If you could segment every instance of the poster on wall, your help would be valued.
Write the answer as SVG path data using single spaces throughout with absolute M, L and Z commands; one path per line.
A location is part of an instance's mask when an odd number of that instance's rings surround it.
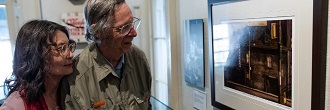
M 239 22 L 229 21 L 223 22 L 214 28 L 214 31 L 221 29 L 227 30 L 226 33 L 218 33 L 214 35 L 222 38 L 218 40 L 214 40 L 214 44 L 227 41 L 227 45 L 219 46 L 215 46 L 214 49 L 224 48 L 229 51 L 220 51 L 224 53 L 215 53 L 214 59 L 219 59 L 224 58 L 223 62 L 215 60 L 216 65 L 223 65 L 224 81 L 224 86 L 265 99 L 290 107 L 291 107 L 292 93 L 292 40 L 292 19 L 288 18 L 287 19 L 275 20 L 266 20 L 260 19 L 252 21 L 248 21 L 240 20 Z M 218 55 L 220 54 L 225 56 Z M 220 28 L 216 27 L 220 26 Z
M 84 20 L 83 13 L 81 12 L 70 12 L 66 13 L 63 13 L 61 19 L 62 17 L 62 25 L 63 25 L 67 27 L 70 35 L 70 38 L 76 41 L 77 43 L 82 42 L 86 42 L 86 40 L 84 34 Z
M 211 100 L 214 107 L 221 109 L 230 110 L 234 109 L 241 110 L 247 109 L 252 110 L 259 110 L 270 109 L 277 110 L 302 109 L 311 108 L 311 97 L 312 71 L 312 55 L 313 39 L 312 35 L 313 31 L 312 21 L 313 23 L 312 5 L 306 3 L 306 6 L 293 6 L 297 1 L 276 0 L 264 1 L 262 0 L 222 2 L 221 1 L 209 0 L 209 14 L 210 20 L 209 28 L 210 38 L 208 42 L 210 55 L 208 59 L 210 60 Z M 256 7 L 256 4 L 267 4 L 267 7 Z M 310 1 L 304 0 L 304 3 Z
M 184 50 L 184 77 L 186 82 L 190 85 L 199 89 L 203 89 L 204 87 L 204 46 L 203 23 L 203 19 L 191 19 L 185 21 L 185 25 Z

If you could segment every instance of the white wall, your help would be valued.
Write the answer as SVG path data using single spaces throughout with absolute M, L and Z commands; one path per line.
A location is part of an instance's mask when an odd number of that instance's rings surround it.
M 41 10 L 42 14 L 41 15 L 42 19 L 44 19 L 56 22 L 61 24 L 62 23 L 61 18 L 62 14 L 69 12 L 83 12 L 83 5 L 85 1 L 85 0 L 50 0 L 40 0 L 41 6 Z
M 184 49 L 183 43 L 184 29 L 183 31 L 184 25 L 184 20 L 189 19 L 195 19 L 200 18 L 204 19 L 204 27 L 205 45 L 209 45 L 207 43 L 207 0 L 167 0 L 167 7 L 169 12 L 167 13 L 168 17 L 168 22 L 170 35 L 171 59 L 171 74 L 167 77 L 169 77 L 169 106 L 175 110 L 193 110 L 193 102 L 192 98 L 193 94 L 193 88 L 186 85 L 183 75 L 184 75 L 182 61 L 183 63 L 183 47 Z M 142 20 L 145 19 L 149 19 L 151 11 L 143 11 L 143 8 L 150 9 L 151 5 L 150 0 L 127 0 L 127 2 L 131 7 L 140 6 L 141 10 L 141 16 Z M 209 71 L 206 67 L 205 76 L 205 81 L 206 85 L 205 90 L 207 97 L 207 109 L 210 110 L 214 108 L 211 105 L 210 99 L 209 76 Z M 150 42 L 152 36 L 146 36 L 148 37 L 143 36 L 144 40 L 141 40 L 141 42 L 146 43 Z M 152 27 L 145 27 L 144 31 L 145 30 L 151 30 Z M 145 35 L 152 35 L 152 32 L 148 32 L 151 34 L 146 33 Z M 208 67 L 208 62 L 205 62 L 207 68 Z M 144 22 L 151 22 L 151 20 L 148 20 Z M 207 51 L 205 56 L 208 56 Z M 207 50 L 207 47 L 204 48 Z M 147 48 L 148 50 L 151 48 Z M 140 46 L 144 47 L 143 45 Z
M 6 3 L 7 7 L 8 7 L 7 11 L 8 15 L 8 23 L 10 34 L 10 38 L 12 45 L 13 48 L 14 46 L 14 44 L 16 40 L 16 35 L 18 32 L 20 27 L 26 22 L 30 20 L 40 18 L 40 15 L 39 0 L 32 0 L 26 1 L 28 0 L 7 0 Z
M 149 5 L 150 2 L 147 0 L 126 0 L 126 2 L 130 7 L 134 16 L 139 18 L 141 19 L 141 23 L 140 26 L 137 31 L 138 35 L 134 39 L 133 43 L 143 50 L 146 54 L 147 59 L 151 62 L 151 54 L 150 47 L 151 35 L 149 30 L 150 28 L 150 22 L 148 21 L 151 21 L 149 15 L 150 12 Z
M 171 62 L 171 67 L 170 65 L 171 71 L 169 75 L 168 74 L 168 78 L 169 100 L 169 106 L 174 109 L 177 110 L 183 110 L 182 107 L 182 102 L 184 97 L 180 94 L 182 93 L 181 78 L 182 74 L 181 69 L 181 61 L 180 59 L 182 54 L 181 53 L 182 51 L 180 46 L 181 42 L 180 40 L 182 36 L 180 36 L 180 20 L 179 22 L 180 16 L 179 10 L 180 4 L 180 0 L 167 0 L 167 11 L 168 11 L 166 15 L 168 16 L 167 19 L 169 26 L 168 24 L 167 30 L 170 34 L 169 33 L 170 39 L 170 50 L 171 50 L 170 54 Z
M 208 23 L 207 19 L 208 13 L 207 0 L 179 0 L 179 10 L 178 8 L 179 22 L 178 20 L 179 28 L 178 28 L 180 35 L 178 36 L 181 36 L 179 41 L 180 51 L 181 52 L 180 61 L 184 63 L 183 52 L 182 54 L 184 47 L 183 43 L 184 29 L 184 21 L 188 19 L 203 19 L 204 21 L 204 49 L 205 55 L 204 53 L 205 59 L 204 57 L 205 71 L 205 89 L 204 91 L 207 97 L 206 98 L 206 109 L 208 110 L 212 110 L 213 108 L 211 104 L 211 94 L 210 81 L 210 77 L 209 72 L 210 74 L 209 65 L 210 67 L 208 60 L 207 61 L 210 52 L 208 52 L 208 38 L 209 40 L 208 33 L 207 25 Z M 194 88 L 187 85 L 185 81 L 184 80 L 184 72 L 183 67 L 184 69 L 183 63 L 181 63 L 179 70 L 180 70 L 179 74 L 180 74 L 181 89 L 182 89 L 180 94 L 182 97 L 181 101 L 182 99 L 181 105 L 182 109 L 180 110 L 193 110 L 193 92 Z

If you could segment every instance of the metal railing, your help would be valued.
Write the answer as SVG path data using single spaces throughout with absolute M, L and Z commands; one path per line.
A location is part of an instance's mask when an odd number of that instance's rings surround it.
M 0 85 L 0 88 L 3 88 L 4 95 L 6 96 L 8 91 L 5 90 L 7 89 L 5 85 Z M 0 99 L 0 106 L 3 104 L 6 98 L 7 97 Z
M 150 98 L 150 102 L 152 106 L 152 110 L 173 110 L 173 109 L 163 103 L 154 97 L 152 95 Z M 6 98 L 2 99 L 0 99 L 0 106 L 3 104 Z M 4 85 L 0 85 L 0 88 L 1 86 L 4 90 L 5 96 L 7 91 L 4 89 L 6 89 Z

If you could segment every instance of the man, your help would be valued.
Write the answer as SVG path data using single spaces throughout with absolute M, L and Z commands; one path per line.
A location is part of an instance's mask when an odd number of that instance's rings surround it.
M 150 101 L 151 75 L 149 66 L 145 55 L 142 51 L 132 44 L 133 38 L 137 36 L 136 30 L 140 23 L 140 19 L 133 17 L 131 10 L 124 0 L 88 0 L 84 8 L 86 35 L 86 39 L 91 42 L 74 60 L 73 73 L 66 77 L 63 81 L 61 94 L 62 98 L 61 104 L 64 109 L 74 110 L 87 109 L 125 110 L 144 110 L 151 109 Z

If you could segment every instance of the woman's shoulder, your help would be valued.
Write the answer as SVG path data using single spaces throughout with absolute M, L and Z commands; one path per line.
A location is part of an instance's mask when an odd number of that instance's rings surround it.
M 25 109 L 23 99 L 22 100 L 21 96 L 18 91 L 14 91 L 13 93 L 9 95 L 3 104 L 1 105 L 0 110 L 23 110 Z

